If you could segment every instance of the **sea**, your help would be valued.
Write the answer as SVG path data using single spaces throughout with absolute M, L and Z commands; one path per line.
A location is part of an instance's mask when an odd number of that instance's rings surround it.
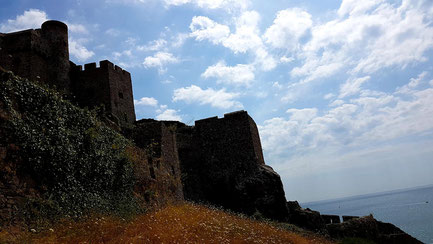
M 365 216 L 371 214 L 379 221 L 391 223 L 395 225 L 407 233 L 421 241 L 428 244 L 433 244 L 433 185 L 385 192 L 328 200 L 304 203 L 299 204 L 304 208 L 309 208 L 318 211 L 322 214 L 361 216 Z

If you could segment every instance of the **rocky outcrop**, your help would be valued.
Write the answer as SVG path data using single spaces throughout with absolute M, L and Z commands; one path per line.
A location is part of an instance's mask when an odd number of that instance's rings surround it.
M 315 231 L 317 231 L 321 230 L 325 228 L 325 223 L 322 217 L 318 211 L 314 211 L 308 208 L 306 209 L 301 208 L 297 201 L 290 201 L 286 203 L 289 211 L 289 222 L 303 228 Z
M 331 237 L 335 238 L 354 237 L 363 238 L 375 241 L 378 243 L 409 244 L 414 243 L 414 244 L 423 243 L 416 239 L 401 230 L 397 227 L 391 224 L 378 221 L 371 216 L 367 216 L 365 217 L 352 219 L 348 221 L 338 224 L 330 224 L 326 225 L 326 229 Z

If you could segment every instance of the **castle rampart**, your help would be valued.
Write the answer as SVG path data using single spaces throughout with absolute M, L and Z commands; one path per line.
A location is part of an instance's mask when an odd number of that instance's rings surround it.
M 69 61 L 68 38 L 68 30 L 67 25 L 61 22 L 51 20 L 43 23 L 40 29 L 33 29 L 5 34 L 0 32 L 0 64 L 4 69 L 12 71 L 19 76 L 43 83 L 56 88 L 62 92 L 71 95 L 76 98 L 76 102 L 83 107 L 92 107 L 104 105 L 106 112 L 110 113 L 115 116 L 115 120 L 121 125 L 131 124 L 136 120 L 134 109 L 131 79 L 130 73 L 126 71 L 106 60 L 100 62 L 100 67 L 97 67 L 96 63 L 90 63 L 83 66 L 75 64 Z
M 67 26 L 61 22 L 55 21 L 48 21 L 43 24 L 41 29 L 34 29 L 5 34 L 0 35 L 0 66 L 8 70 L 11 70 L 18 75 L 29 79 L 42 82 L 68 93 L 70 88 L 69 67 L 68 37 Z
M 183 180 L 185 198 L 196 201 L 203 201 L 218 205 L 236 211 L 251 215 L 258 211 L 268 218 L 283 220 L 288 217 L 285 197 L 280 177 L 269 166 L 265 165 L 256 124 L 251 118 L 246 111 L 239 111 L 223 115 L 224 118 L 213 117 L 196 121 L 194 127 L 177 127 L 177 143 L 182 172 L 185 176 Z
M 97 67 L 95 63 L 84 64 L 84 70 L 81 65 L 76 65 L 71 62 L 71 75 L 73 78 L 72 90 L 76 97 L 77 102 L 82 106 L 94 107 L 103 104 L 107 110 L 117 117 L 118 121 L 122 124 L 132 124 L 135 120 L 135 113 L 133 103 L 133 96 L 130 73 L 113 64 L 107 60 L 99 62 L 99 67 Z

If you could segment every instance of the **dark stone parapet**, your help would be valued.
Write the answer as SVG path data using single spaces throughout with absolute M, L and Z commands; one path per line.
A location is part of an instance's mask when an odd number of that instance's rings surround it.
M 343 222 L 350 221 L 350 220 L 359 218 L 359 216 L 342 216 L 342 218 Z
M 338 224 L 330 224 L 326 225 L 326 229 L 331 237 L 339 239 L 349 237 L 365 238 L 366 239 L 372 240 L 378 243 L 408 244 L 413 244 L 423 243 L 416 239 L 401 230 L 397 227 L 391 224 L 378 221 L 371 216 L 367 216 L 360 218 L 352 219 L 349 221 Z
M 185 176 L 183 180 L 185 198 L 193 201 L 204 202 L 220 206 L 234 211 L 252 215 L 258 212 L 267 218 L 286 221 L 288 217 L 288 213 L 282 183 L 280 177 L 271 167 L 264 164 L 259 134 L 255 123 L 245 110 L 226 114 L 223 118 L 213 117 L 195 121 L 195 127 L 178 127 L 177 134 L 177 142 L 182 171 Z
M 340 216 L 336 215 L 322 215 L 322 217 L 326 224 L 330 224 L 341 223 L 340 218 Z
M 325 223 L 322 217 L 318 211 L 314 211 L 308 208 L 306 209 L 301 208 L 301 207 L 297 201 L 288 201 L 287 204 L 288 209 L 289 213 L 289 222 L 298 226 L 304 228 L 315 231 L 319 231 L 325 228 Z
M 54 27 L 61 28 L 63 28 L 66 32 L 68 28 L 66 24 L 62 22 L 55 20 L 47 20 L 49 21 L 45 21 L 42 25 L 41 28 L 44 30 L 49 29 Z

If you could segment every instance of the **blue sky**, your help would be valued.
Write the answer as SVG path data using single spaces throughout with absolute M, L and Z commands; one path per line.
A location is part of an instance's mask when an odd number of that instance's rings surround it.
M 56 19 L 68 23 L 71 61 L 81 64 L 108 59 L 132 73 L 137 118 L 175 119 L 191 125 L 195 120 L 242 109 L 247 110 L 258 124 L 266 162 L 281 174 L 288 200 L 312 201 L 429 184 L 433 183 L 433 30 L 433 2 L 429 0 L 408 0 L 396 1 L 378 0 L 274 1 L 239 0 L 63 0 L 60 5 L 58 0 L 3 0 L 0 9 L 0 33 L 39 27 L 46 19 Z

